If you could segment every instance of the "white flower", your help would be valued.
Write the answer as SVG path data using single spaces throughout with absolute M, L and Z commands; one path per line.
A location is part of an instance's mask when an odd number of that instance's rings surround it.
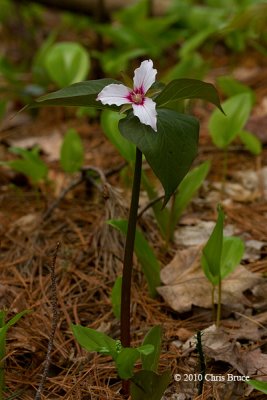
M 131 104 L 132 106 L 134 115 L 138 117 L 141 123 L 152 126 L 153 130 L 157 131 L 157 120 L 156 103 L 150 98 L 145 96 L 148 90 L 155 81 L 155 77 L 157 73 L 157 69 L 153 69 L 153 64 L 152 60 L 146 60 L 141 63 L 139 68 L 135 69 L 133 81 L 133 90 L 122 84 L 111 84 L 103 88 L 101 92 L 97 95 L 97 100 L 102 102 L 102 104 L 114 105 L 120 106 L 124 104 Z

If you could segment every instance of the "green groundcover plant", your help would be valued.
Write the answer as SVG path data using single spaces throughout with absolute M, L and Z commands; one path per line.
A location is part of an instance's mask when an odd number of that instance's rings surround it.
M 1 400 L 5 398 L 7 399 L 16 398 L 17 398 L 18 393 L 12 394 L 12 395 L 8 397 L 4 397 L 4 392 L 8 392 L 5 384 L 5 368 L 6 346 L 6 337 L 9 329 L 19 321 L 21 317 L 31 312 L 31 310 L 25 310 L 18 313 L 8 321 L 4 320 L 6 319 L 6 311 L 2 310 L 0 312 L 0 398 Z
M 213 310 L 215 307 L 215 301 L 214 296 L 216 287 L 218 287 L 218 301 L 216 321 L 216 325 L 219 326 L 221 314 L 222 280 L 235 270 L 242 258 L 244 253 L 244 243 L 239 237 L 225 236 L 223 234 L 224 219 L 225 217 L 224 213 L 220 205 L 218 207 L 218 216 L 216 224 L 202 252 L 201 265 L 206 276 L 212 285 L 212 298 Z
M 131 389 L 132 399 L 160 399 L 169 382 L 170 374 L 167 370 L 160 376 L 156 371 L 161 333 L 153 334 L 155 327 L 150 330 L 142 346 L 131 348 L 130 326 L 131 280 L 139 198 L 142 170 L 142 159 L 143 153 L 151 168 L 162 184 L 164 191 L 164 197 L 162 208 L 166 205 L 187 173 L 197 153 L 199 129 L 199 123 L 193 116 L 180 113 L 169 107 L 172 102 L 187 99 L 198 98 L 209 101 L 222 110 L 216 89 L 211 84 L 192 79 L 176 79 L 165 85 L 156 81 L 157 70 L 153 68 L 153 60 L 144 60 L 134 73 L 133 83 L 126 77 L 127 84 L 108 78 L 103 79 L 80 82 L 44 96 L 36 100 L 34 106 L 84 106 L 111 110 L 124 113 L 125 117 L 120 120 L 118 125 L 120 134 L 127 140 L 135 145 L 135 157 L 131 204 L 128 218 L 121 287 L 121 298 L 120 321 L 121 335 L 120 340 L 116 340 L 98 331 L 78 325 L 72 325 L 73 332 L 78 342 L 89 351 L 96 351 L 111 356 L 114 361 L 119 375 L 123 380 L 123 392 L 126 396 Z M 140 357 L 142 362 L 142 370 L 134 373 L 134 365 Z M 131 388 L 128 387 L 131 380 Z

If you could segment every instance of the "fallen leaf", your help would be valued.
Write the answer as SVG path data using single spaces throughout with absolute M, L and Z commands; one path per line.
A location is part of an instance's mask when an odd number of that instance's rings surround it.
M 201 245 L 207 242 L 213 229 L 215 225 L 215 221 L 205 221 L 199 220 L 193 225 L 181 227 L 175 232 L 175 240 L 176 244 L 184 246 L 196 246 Z M 230 236 L 234 234 L 234 229 L 233 225 L 227 225 L 224 229 L 224 235 Z
M 28 214 L 23 216 L 18 219 L 14 222 L 13 221 L 12 227 L 18 229 L 24 233 L 30 233 L 34 231 L 40 223 L 40 215 L 36 213 L 30 213 Z
M 244 260 L 255 261 L 261 258 L 261 249 L 265 246 L 267 246 L 267 242 L 264 242 L 256 240 L 247 240 L 246 243 L 246 248 L 245 253 L 243 257 Z
M 197 246 L 186 249 L 178 252 L 171 262 L 161 270 L 161 281 L 165 285 L 157 288 L 158 293 L 163 297 L 167 304 L 177 312 L 185 312 L 190 310 L 193 305 L 200 307 L 208 308 L 212 308 L 211 293 L 212 286 L 205 276 L 200 265 L 201 247 Z M 221 303 L 225 305 L 230 305 L 233 310 L 242 311 L 245 305 L 251 305 L 250 301 L 244 296 L 243 292 L 248 289 L 259 283 L 262 279 L 259 275 L 251 272 L 242 266 L 238 266 L 233 273 L 223 280 L 222 285 L 222 296 Z M 215 291 L 215 303 L 217 303 L 217 288 Z
M 267 354 L 263 354 L 260 349 L 257 349 L 249 351 L 243 348 L 239 342 L 234 340 L 222 327 L 218 328 L 214 325 L 213 325 L 202 331 L 202 345 L 205 356 L 213 359 L 216 361 L 221 361 L 226 362 L 236 369 L 240 374 L 244 376 L 267 375 Z M 192 351 L 196 349 L 196 337 L 194 335 L 181 347 L 186 354 L 189 350 Z
M 55 161 L 59 160 L 60 156 L 60 150 L 63 139 L 59 132 L 55 131 L 57 132 L 52 133 L 48 136 L 43 136 L 29 137 L 22 139 L 15 139 L 9 140 L 9 144 L 12 146 L 28 149 L 32 148 L 37 145 L 47 156 L 47 161 Z

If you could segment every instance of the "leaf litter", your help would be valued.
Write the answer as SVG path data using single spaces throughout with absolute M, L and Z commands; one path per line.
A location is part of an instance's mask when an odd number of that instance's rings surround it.
M 170 306 L 176 311 L 182 313 L 191 310 L 192 305 L 207 308 L 212 308 L 211 291 L 211 285 L 205 276 L 200 263 L 201 251 L 202 247 L 196 246 L 178 252 L 170 263 L 161 270 L 161 280 L 165 284 L 157 289 L 159 293 Z M 232 309 L 241 312 L 245 307 L 252 304 L 244 294 L 245 291 L 264 281 L 259 274 L 253 273 L 248 270 L 243 266 L 240 265 L 230 276 L 223 280 L 222 285 L 222 304 L 229 306 L 231 305 Z M 217 303 L 217 292 L 215 288 L 215 303 Z

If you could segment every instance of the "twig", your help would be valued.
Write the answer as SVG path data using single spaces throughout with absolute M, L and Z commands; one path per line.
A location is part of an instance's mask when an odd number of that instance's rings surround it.
M 148 209 L 152 207 L 158 202 L 163 199 L 164 199 L 164 195 L 161 195 L 153 199 L 142 208 L 138 214 L 137 218 L 139 219 Z
M 70 191 L 84 181 L 83 175 L 82 177 L 81 175 L 78 179 L 74 180 L 64 189 L 62 191 L 59 196 L 47 209 L 44 213 L 42 217 L 43 222 L 44 221 L 50 217 L 50 216 L 56 207 L 57 208 L 59 204 L 67 194 Z
M 197 331 L 197 340 L 196 347 L 199 357 L 199 366 L 200 368 L 201 380 L 199 380 L 198 393 L 198 395 L 201 395 L 203 391 L 204 380 L 206 371 L 206 366 L 205 359 L 202 346 L 202 341 L 201 339 L 202 333 L 201 331 Z
M 56 260 L 60 244 L 58 241 L 54 255 L 52 259 L 52 263 L 50 268 L 51 282 L 51 293 L 52 315 L 52 323 L 51 330 L 48 343 L 46 356 L 44 364 L 44 367 L 39 386 L 36 393 L 35 400 L 39 400 L 41 397 L 43 391 L 44 385 L 48 375 L 51 358 L 51 352 L 53 347 L 53 343 L 56 330 L 59 316 L 58 306 L 57 293 L 57 285 L 56 281 L 55 268 Z
M 70 183 L 67 187 L 62 190 L 59 196 L 48 208 L 44 213 L 42 217 L 43 222 L 44 221 L 50 217 L 50 216 L 56 207 L 57 208 L 59 204 L 70 191 L 80 184 L 85 181 L 88 181 L 95 186 L 98 190 L 102 191 L 102 189 L 93 178 L 89 177 L 87 173 L 89 171 L 95 171 L 99 176 L 103 184 L 106 183 L 106 176 L 104 172 L 100 169 L 93 166 L 86 166 L 81 169 L 81 175 L 76 179 L 71 182 Z

